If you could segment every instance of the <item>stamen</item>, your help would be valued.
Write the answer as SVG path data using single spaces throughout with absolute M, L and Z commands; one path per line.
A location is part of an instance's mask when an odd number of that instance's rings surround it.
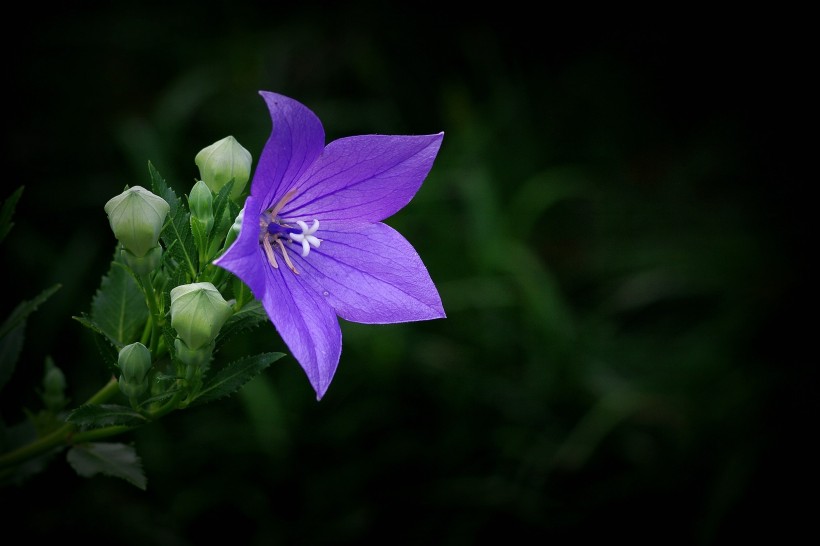
M 296 192 L 296 188 L 293 188 L 283 196 L 274 208 L 270 212 L 270 217 L 274 220 L 277 216 L 279 211 L 292 199 Z
M 269 237 L 263 235 L 262 242 L 263 248 L 270 264 L 271 264 L 273 268 L 278 269 L 278 265 L 275 256 Z
M 298 275 L 299 273 L 291 262 L 286 249 L 284 245 L 281 240 L 278 238 L 274 241 L 278 244 L 282 251 L 285 261 L 288 266 L 294 273 Z
M 299 273 L 289 257 L 283 238 L 290 243 L 300 243 L 302 247 L 301 252 L 301 257 L 307 257 L 311 248 L 318 248 L 322 241 L 313 235 L 319 228 L 319 220 L 314 219 L 310 227 L 302 220 L 279 218 L 278 214 L 294 196 L 297 190 L 293 188 L 284 195 L 275 206 L 261 213 L 259 221 L 260 225 L 260 240 L 268 260 L 272 267 L 278 269 L 278 265 L 273 247 L 274 243 L 279 246 L 282 256 L 290 270 L 299 275 Z

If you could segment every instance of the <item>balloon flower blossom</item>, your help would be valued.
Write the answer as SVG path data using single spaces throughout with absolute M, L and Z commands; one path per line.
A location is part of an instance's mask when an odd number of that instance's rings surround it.
M 324 129 L 318 117 L 302 103 L 276 93 L 261 91 L 273 121 L 272 133 L 262 151 L 244 207 L 239 238 L 214 263 L 241 278 L 263 305 L 274 326 L 307 375 L 319 400 L 324 396 L 338 366 L 341 353 L 341 331 L 338 318 L 357 323 L 382 324 L 437 319 L 445 316 L 440 296 L 417 252 L 403 236 L 381 221 L 403 208 L 415 195 L 433 165 L 444 133 L 411 136 L 367 135 L 342 138 L 325 145 Z

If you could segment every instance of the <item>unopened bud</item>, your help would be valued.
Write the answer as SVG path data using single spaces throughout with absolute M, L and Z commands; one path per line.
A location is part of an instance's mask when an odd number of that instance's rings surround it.
M 249 151 L 240 145 L 233 136 L 228 136 L 201 150 L 195 157 L 195 162 L 199 169 L 202 180 L 214 193 L 218 193 L 221 188 L 233 178 L 234 184 L 231 193 L 230 198 L 235 201 L 243 191 L 250 177 L 252 157 Z
M 104 207 L 105 211 L 108 216 L 111 228 L 119 242 L 136 257 L 141 258 L 153 248 L 157 246 L 160 233 L 166 217 L 170 211 L 170 207 L 164 199 L 139 186 L 133 186 L 108 201 Z
M 211 190 L 204 182 L 200 180 L 193 187 L 188 197 L 188 201 L 191 214 L 191 222 L 198 221 L 202 227 L 205 234 L 209 233 L 212 228 L 214 223 L 213 206 L 213 196 Z
M 45 406 L 49 411 L 57 412 L 63 409 L 67 402 L 65 397 L 66 381 L 64 373 L 56 366 L 49 357 L 46 361 L 46 370 L 43 379 L 43 389 L 42 398 Z
M 147 375 L 152 365 L 150 349 L 138 342 L 122 347 L 119 353 L 118 360 L 118 365 L 122 373 L 119 380 L 120 389 L 125 394 L 130 397 L 136 396 L 143 393 L 148 388 Z
M 213 342 L 225 322 L 232 315 L 232 308 L 224 299 L 219 291 L 209 282 L 180 285 L 170 291 L 171 300 L 170 309 L 172 326 L 189 349 L 196 350 Z

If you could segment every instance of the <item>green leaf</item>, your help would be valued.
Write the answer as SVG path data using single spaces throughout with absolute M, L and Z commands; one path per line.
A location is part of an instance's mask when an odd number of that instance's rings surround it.
M 208 235 L 205 224 L 200 221 L 192 215 L 189 215 L 190 225 L 195 247 L 200 251 L 202 256 L 205 256 L 208 248 Z
M 264 353 L 238 360 L 226 366 L 209 381 L 205 385 L 193 401 L 196 404 L 207 403 L 231 395 L 285 354 L 281 353 Z
M 43 291 L 31 300 L 20 302 L 0 327 L 0 337 L 4 336 L 9 331 L 25 321 L 27 317 L 59 289 L 61 288 L 61 284 L 56 284 Z
M 12 218 L 18 201 L 23 192 L 24 186 L 20 186 L 10 197 L 2 201 L 2 205 L 0 208 L 0 241 L 4 240 L 10 231 L 14 224 Z
M 119 374 L 118 361 L 118 354 L 122 346 L 118 344 L 105 333 L 100 326 L 93 322 L 87 314 L 84 313 L 79 316 L 71 317 L 93 331 L 96 335 L 94 337 L 95 343 L 105 364 L 114 375 Z
M 232 179 L 224 185 L 216 195 L 214 199 L 214 215 L 215 223 L 211 232 L 211 240 L 207 255 L 208 260 L 211 260 L 220 249 L 223 242 L 239 211 L 239 207 L 230 199 L 230 194 L 234 184 L 234 180 Z
M 166 321 L 166 322 L 162 327 L 162 335 L 166 344 L 167 349 L 172 361 L 176 361 L 176 350 L 175 346 L 176 332 L 170 325 L 170 321 Z
M 112 262 L 108 273 L 102 280 L 100 286 L 92 300 L 90 322 L 79 321 L 85 325 L 91 327 L 89 323 L 94 324 L 92 328 L 107 336 L 116 347 L 120 348 L 139 339 L 148 316 L 148 308 L 143 295 L 136 280 L 117 257 Z
M 99 474 L 122 478 L 142 490 L 146 490 L 146 480 L 141 461 L 133 447 L 119 443 L 88 443 L 73 446 L 67 453 L 67 461 L 81 477 L 90 477 Z
M 169 399 L 182 390 L 183 389 L 172 389 L 152 397 L 145 399 L 140 402 L 141 407 L 147 407 L 153 404 L 163 402 Z M 164 377 L 157 377 L 158 380 L 172 380 L 177 378 L 170 376 Z
M 152 182 L 152 192 L 161 197 L 168 203 L 172 211 L 179 206 L 180 202 L 174 191 L 170 188 L 152 163 L 149 160 L 148 165 L 149 172 Z
M 67 422 L 74 424 L 83 430 L 86 430 L 111 426 L 122 426 L 135 427 L 147 423 L 148 419 L 138 412 L 129 407 L 115 404 L 105 404 L 101 405 L 83 405 L 70 412 L 66 418 Z
M 170 209 L 168 218 L 160 236 L 168 253 L 178 262 L 180 271 L 184 276 L 185 281 L 179 284 L 185 284 L 195 278 L 197 274 L 197 254 L 190 225 L 189 214 L 183 202 L 175 194 L 151 163 L 149 161 L 149 172 L 152 179 L 153 192 L 162 197 L 169 203 Z M 171 275 L 172 279 L 179 277 Z
M 62 286 L 58 284 L 45 290 L 31 300 L 20 302 L 0 327 L 0 390 L 4 387 L 13 374 L 24 342 L 26 318 Z
M 270 321 L 261 303 L 259 300 L 251 300 L 236 313 L 229 318 L 220 330 L 215 342 L 215 348 L 219 347 L 228 340 L 236 336 L 237 334 L 251 330 L 263 322 Z

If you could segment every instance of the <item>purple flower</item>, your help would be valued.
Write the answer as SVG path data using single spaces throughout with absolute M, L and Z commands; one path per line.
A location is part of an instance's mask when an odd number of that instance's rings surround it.
M 382 324 L 434 319 L 445 317 L 439 294 L 417 252 L 401 234 L 381 222 L 405 206 L 415 195 L 432 166 L 444 134 L 413 136 L 367 135 L 342 138 L 325 146 L 324 129 L 315 114 L 299 102 L 278 94 L 262 91 L 273 121 L 273 129 L 256 167 L 249 196 L 245 202 L 241 232 L 232 246 L 215 263 L 238 276 L 262 303 L 273 324 L 307 375 L 320 400 L 325 393 L 336 370 L 341 355 L 341 332 L 337 316 L 352 322 Z

